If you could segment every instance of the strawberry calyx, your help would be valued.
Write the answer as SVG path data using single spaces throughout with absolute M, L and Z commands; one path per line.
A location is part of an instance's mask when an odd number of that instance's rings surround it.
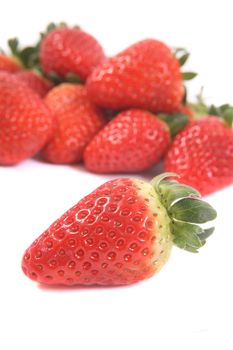
M 177 134 L 189 123 L 189 119 L 187 115 L 183 113 L 168 114 L 162 113 L 160 113 L 157 115 L 159 119 L 165 122 L 169 128 L 170 132 L 170 135 L 173 137 Z
M 179 63 L 180 67 L 183 67 L 188 60 L 190 56 L 190 53 L 184 48 L 179 47 L 173 49 L 173 54 L 175 58 L 176 58 Z M 197 76 L 197 73 L 189 71 L 185 72 L 181 72 L 182 78 L 184 81 L 189 80 L 191 80 Z
M 171 220 L 170 228 L 173 235 L 173 243 L 179 247 L 188 251 L 196 253 L 206 242 L 206 239 L 214 232 L 214 227 L 205 229 L 199 225 L 206 223 L 215 219 L 217 214 L 214 208 L 209 204 L 201 199 L 200 193 L 195 189 L 189 186 L 182 184 L 175 180 L 166 179 L 172 177 L 177 177 L 178 175 L 174 173 L 164 173 L 152 179 L 151 183 L 159 197 L 161 202 L 165 208 Z
M 40 70 L 39 59 L 38 53 L 39 47 L 39 43 L 38 43 L 34 46 L 29 46 L 21 49 L 20 47 L 19 40 L 16 38 L 12 38 L 8 40 L 8 45 L 10 49 L 12 55 L 19 61 L 23 68 L 28 69 L 32 69 L 32 68 Z
M 211 115 L 217 116 L 221 118 L 222 118 L 226 125 L 233 128 L 233 106 L 229 105 L 230 104 L 225 104 L 218 107 L 211 105 L 208 110 L 208 114 Z
M 57 84 L 66 83 L 83 84 L 83 82 L 79 76 L 74 73 L 71 72 L 67 74 L 65 75 L 67 76 L 63 77 L 59 76 L 56 72 L 52 71 L 51 70 L 48 74 L 43 73 L 45 77 L 54 83 L 54 85 L 59 85 Z

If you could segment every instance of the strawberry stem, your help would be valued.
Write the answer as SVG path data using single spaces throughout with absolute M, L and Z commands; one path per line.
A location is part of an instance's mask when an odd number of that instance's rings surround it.
M 188 251 L 196 253 L 205 243 L 207 238 L 214 232 L 214 226 L 208 229 L 204 229 L 199 225 L 215 219 L 217 214 L 213 207 L 201 199 L 200 193 L 195 189 L 189 186 L 182 184 L 175 180 L 169 180 L 168 177 L 176 177 L 179 175 L 172 173 L 164 173 L 154 178 L 151 183 L 159 197 L 161 202 L 166 209 L 171 221 L 171 231 L 174 237 L 173 242 L 175 244 L 179 247 Z

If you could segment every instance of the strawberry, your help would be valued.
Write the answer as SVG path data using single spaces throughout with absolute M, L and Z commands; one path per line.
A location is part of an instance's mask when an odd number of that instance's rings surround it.
M 163 43 L 159 41 L 151 39 L 147 39 L 136 43 L 96 68 L 88 79 L 87 84 L 87 88 L 91 99 L 99 106 L 112 109 L 138 108 L 147 109 L 153 112 L 165 112 L 170 113 L 175 112 L 177 107 L 180 105 L 184 91 L 182 83 L 182 78 L 178 61 L 172 54 L 170 49 Z
M 88 98 L 85 86 L 63 83 L 50 91 L 44 100 L 46 104 L 57 119 L 58 127 L 52 138 L 42 151 L 42 157 L 49 162 L 58 163 L 72 163 L 80 161 L 82 159 L 83 153 L 85 147 L 104 124 L 104 120 L 101 114 Z
M 48 140 L 54 128 L 54 120 L 51 114 L 39 96 L 24 84 L 19 82 L 19 79 L 13 75 L 5 72 L 0 72 L 0 164 L 5 165 L 11 165 L 19 162 L 36 154 Z
M 56 73 L 59 77 L 64 77 L 70 73 L 76 74 L 81 80 L 85 80 L 96 66 L 100 64 L 106 59 L 102 48 L 95 38 L 80 29 L 76 27 L 70 28 L 63 26 L 54 29 L 48 32 L 45 36 L 40 45 L 40 49 L 39 56 L 42 67 L 45 73 Z
M 168 259 L 173 243 L 186 250 L 196 252 L 205 243 L 205 239 L 213 232 L 213 228 L 204 230 L 197 224 L 206 222 L 216 217 L 216 212 L 210 205 L 202 201 L 198 192 L 194 189 L 174 181 L 165 180 L 167 176 L 175 174 L 162 174 L 155 178 L 150 183 L 130 178 L 117 179 L 107 182 L 82 199 L 49 227 L 26 251 L 22 260 L 22 269 L 28 277 L 41 283 L 72 285 L 78 284 L 117 285 L 133 283 L 150 277 L 161 269 Z
M 14 58 L 9 57 L 4 54 L 0 52 L 0 71 L 5 71 L 10 73 L 14 73 L 21 70 L 22 69 L 21 67 Z
M 160 160 L 167 150 L 171 140 L 170 133 L 168 125 L 157 117 L 146 111 L 138 109 L 130 109 L 120 113 L 99 132 L 88 145 L 84 153 L 85 166 L 90 170 L 99 173 L 136 172 L 144 170 L 150 167 Z M 171 116 L 173 122 L 176 118 Z
M 233 183 L 233 132 L 232 128 L 226 125 L 220 117 L 212 116 L 207 116 L 201 119 L 193 121 L 180 132 L 175 138 L 173 143 L 166 156 L 164 168 L 168 171 L 173 171 L 180 175 L 181 181 L 187 184 L 196 187 L 204 196 Z
M 33 90 L 38 93 L 38 94 L 40 97 L 44 97 L 53 86 L 52 82 L 47 79 L 46 79 L 37 73 L 32 70 L 22 70 L 18 72 L 17 71 L 16 75 L 18 78 Z

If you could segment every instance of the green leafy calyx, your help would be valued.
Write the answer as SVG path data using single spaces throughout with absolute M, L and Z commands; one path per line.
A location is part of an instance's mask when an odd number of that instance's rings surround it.
M 163 120 L 168 125 L 170 132 L 171 136 L 173 137 L 177 134 L 188 124 L 189 120 L 188 116 L 183 113 L 170 114 L 160 113 L 158 115 L 159 119 Z
M 213 227 L 206 229 L 202 228 L 199 224 L 203 224 L 215 219 L 217 214 L 213 207 L 209 204 L 201 199 L 200 193 L 195 189 L 189 186 L 182 184 L 175 180 L 167 179 L 170 177 L 177 177 L 178 175 L 174 173 L 164 173 L 154 178 L 151 183 L 155 190 L 159 196 L 161 202 L 166 209 L 171 221 L 171 231 L 174 237 L 173 242 L 179 247 L 191 252 L 198 252 L 198 249 L 202 247 L 205 243 L 207 238 L 213 233 L 214 229 Z

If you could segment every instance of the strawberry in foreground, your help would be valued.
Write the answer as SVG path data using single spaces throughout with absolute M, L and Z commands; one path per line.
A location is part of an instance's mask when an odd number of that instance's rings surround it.
M 176 176 L 172 172 L 155 177 L 150 183 L 130 178 L 117 179 L 107 182 L 82 199 L 49 227 L 26 251 L 22 260 L 22 269 L 28 277 L 41 283 L 72 285 L 78 284 L 89 285 L 119 285 L 133 283 L 150 277 L 161 269 L 168 259 L 173 243 L 182 248 L 192 252 L 197 252 L 199 248 L 203 246 L 207 237 L 213 232 L 213 228 L 204 230 L 198 225 L 216 218 L 216 212 L 209 204 L 201 200 L 199 193 L 194 189 L 172 180 L 166 180 L 170 176 Z
M 84 154 L 84 160 L 86 168 L 91 171 L 101 173 L 136 172 L 145 170 L 158 162 L 168 149 L 171 141 L 171 133 L 176 132 L 182 128 L 188 121 L 187 117 L 182 114 L 173 115 L 166 118 L 167 123 L 151 113 L 140 109 L 130 109 L 120 113 L 111 121 L 94 137 L 86 148 Z M 170 129 L 168 125 L 170 123 Z
M 23 83 L 20 83 L 18 78 L 11 74 L 4 72 L 0 72 L 0 164 L 5 165 L 12 165 L 17 163 L 36 154 L 41 149 L 51 136 L 54 129 L 55 122 L 53 117 L 48 109 L 45 105 L 40 97 Z
M 51 90 L 45 98 L 45 103 L 56 118 L 58 126 L 56 131 L 50 141 L 42 151 L 42 157 L 46 160 L 53 163 L 72 163 L 80 161 L 83 156 L 84 149 L 97 132 L 104 126 L 104 120 L 99 110 L 92 104 L 87 95 L 86 88 L 81 85 L 76 85 L 67 83 L 63 83 Z
M 46 74 L 53 73 L 57 74 L 59 77 L 64 78 L 71 73 L 76 75 L 84 82 L 96 66 L 104 62 L 105 56 L 103 49 L 94 37 L 77 27 L 71 28 L 64 25 L 60 27 L 54 28 L 45 35 L 41 42 L 39 52 L 40 62 L 44 71 Z
M 166 156 L 164 166 L 165 170 L 175 172 L 180 175 L 180 180 L 185 183 L 198 189 L 202 195 L 206 195 L 221 189 L 233 182 L 233 134 L 232 123 L 233 109 L 227 107 L 223 112 L 224 118 L 213 116 L 207 116 L 199 120 L 193 121 L 187 126 L 176 136 L 172 145 Z
M 152 39 L 147 39 L 136 43 L 96 68 L 87 81 L 87 88 L 91 99 L 99 106 L 112 109 L 140 108 L 149 110 L 153 112 L 164 112 L 171 113 L 176 112 L 181 103 L 184 92 L 181 72 L 179 62 L 173 55 L 170 49 L 162 42 Z

